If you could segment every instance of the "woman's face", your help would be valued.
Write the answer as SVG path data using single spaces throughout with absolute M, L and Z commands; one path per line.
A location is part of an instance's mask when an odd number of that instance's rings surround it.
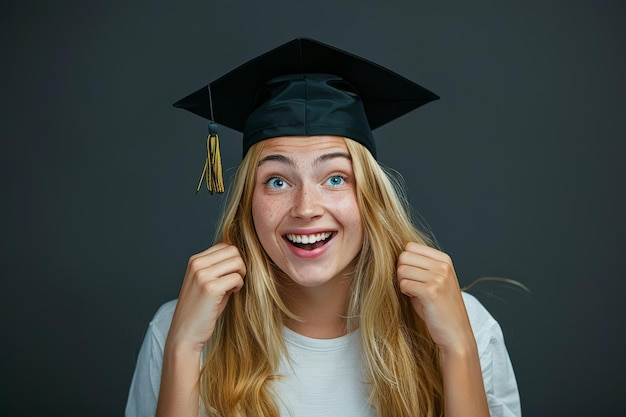
M 316 136 L 312 137 L 282 137 L 265 140 L 260 156 L 252 203 L 252 214 L 257 235 L 264 249 L 275 264 L 297 284 L 309 287 L 319 286 L 345 274 L 362 247 L 363 235 L 359 209 L 356 198 L 356 186 L 350 155 L 343 139 L 335 136 Z

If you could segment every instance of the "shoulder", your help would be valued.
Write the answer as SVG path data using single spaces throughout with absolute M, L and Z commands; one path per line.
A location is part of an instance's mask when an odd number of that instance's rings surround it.
M 463 297 L 477 345 L 483 378 L 491 415 L 500 417 L 521 416 L 520 402 L 516 379 L 500 325 L 480 302 L 472 295 L 463 292 Z
M 150 322 L 148 331 L 152 333 L 157 340 L 164 342 L 169 331 L 175 309 L 178 301 L 175 299 L 167 302 L 160 306 Z
M 489 326 L 497 324 L 496 320 L 493 317 L 489 312 L 480 302 L 476 297 L 466 292 L 462 292 L 463 300 L 464 300 L 466 309 L 471 323 L 474 330 L 479 330 L 474 328 L 474 326 L 480 327 Z
M 177 304 L 177 299 L 173 299 L 164 303 L 164 304 L 160 306 L 153 317 L 152 322 L 159 321 L 171 321 Z
M 499 324 L 484 306 L 480 302 L 477 298 L 468 293 L 464 292 L 462 293 L 466 309 L 477 344 L 480 351 L 484 350 L 490 342 L 492 342 L 494 337 L 498 338 L 501 337 L 501 330 Z
M 154 416 L 156 411 L 161 375 L 163 350 L 176 305 L 176 300 L 171 300 L 159 307 L 149 324 L 138 357 L 129 392 L 125 413 L 126 417 L 135 416 Z

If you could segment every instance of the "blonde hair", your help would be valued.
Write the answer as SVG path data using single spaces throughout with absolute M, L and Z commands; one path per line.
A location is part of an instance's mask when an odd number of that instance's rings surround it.
M 402 189 L 380 166 L 366 148 L 350 139 L 345 139 L 352 160 L 364 235 L 363 247 L 357 258 L 346 315 L 348 330 L 361 329 L 362 368 L 370 388 L 370 401 L 379 417 L 401 417 L 406 416 L 435 417 L 443 414 L 443 387 L 439 351 L 430 337 L 425 324 L 415 313 L 408 298 L 399 292 L 396 276 L 396 262 L 408 241 L 430 244 L 430 240 L 413 225 Z M 288 354 L 281 334 L 284 317 L 295 318 L 281 299 L 277 283 L 278 270 L 264 252 L 255 232 L 251 211 L 257 164 L 263 146 L 261 141 L 250 148 L 238 169 L 215 240 L 224 241 L 238 247 L 247 266 L 245 284 L 241 291 L 234 294 L 219 319 L 207 350 L 200 378 L 201 400 L 208 416 L 257 416 L 278 417 L 279 413 L 272 387 L 281 356 Z

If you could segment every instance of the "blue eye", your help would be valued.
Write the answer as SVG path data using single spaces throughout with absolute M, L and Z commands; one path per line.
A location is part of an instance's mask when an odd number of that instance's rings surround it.
M 344 177 L 343 177 L 340 175 L 333 175 L 327 180 L 327 184 L 328 184 L 335 187 L 343 185 L 345 181 Z
M 279 189 L 284 188 L 286 185 L 285 181 L 281 178 L 277 177 L 270 177 L 266 182 L 266 183 L 270 188 Z

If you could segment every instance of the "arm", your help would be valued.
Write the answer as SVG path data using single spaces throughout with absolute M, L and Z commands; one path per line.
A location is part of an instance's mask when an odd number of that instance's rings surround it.
M 435 249 L 414 243 L 408 243 L 399 258 L 397 270 L 400 290 L 409 297 L 416 312 L 425 322 L 434 341 L 441 351 L 444 388 L 444 404 L 446 417 L 490 417 L 483 381 L 478 351 L 457 278 L 449 256 Z
M 246 271 L 244 262 L 235 246 L 220 243 L 190 258 L 188 266 L 170 328 L 164 350 L 161 381 L 156 417 L 197 417 L 199 408 L 199 381 L 200 357 L 202 350 L 212 335 L 217 319 L 224 309 L 231 293 L 241 289 Z
M 182 348 L 166 344 L 163 359 L 163 364 L 161 382 L 156 416 L 181 416 L 197 417 L 199 408 L 199 379 L 200 353 Z
M 471 341 L 465 349 L 441 350 L 444 387 L 444 404 L 446 417 L 463 416 L 490 416 L 482 376 L 481 368 L 475 342 Z

